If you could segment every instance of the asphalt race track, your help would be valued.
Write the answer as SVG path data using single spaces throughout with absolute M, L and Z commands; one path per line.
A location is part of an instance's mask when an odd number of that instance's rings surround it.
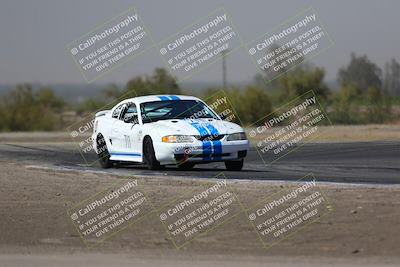
M 346 183 L 363 183 L 400 184 L 400 142 L 349 142 L 347 143 L 321 143 L 305 144 L 290 154 L 268 166 L 265 165 L 256 151 L 252 149 L 246 158 L 244 169 L 240 172 L 227 172 L 223 163 L 217 163 L 201 165 L 196 165 L 194 169 L 189 171 L 181 171 L 174 167 L 169 167 L 160 171 L 149 171 L 144 166 L 136 165 L 120 165 L 114 168 L 105 170 L 101 169 L 97 163 L 87 167 L 80 154 L 71 143 L 60 143 L 44 144 L 30 143 L 0 144 L 0 159 L 23 163 L 30 166 L 48 168 L 63 171 L 98 171 L 124 175 L 143 175 L 150 176 L 154 175 L 171 176 L 182 176 L 190 178 L 210 178 L 223 172 L 228 179 L 259 180 L 297 180 L 312 171 L 318 181 Z M 97 156 L 93 154 L 89 160 L 95 161 Z

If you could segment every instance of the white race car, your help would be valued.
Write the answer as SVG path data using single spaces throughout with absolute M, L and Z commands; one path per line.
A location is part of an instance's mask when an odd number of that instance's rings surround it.
M 243 161 L 247 154 L 249 143 L 242 127 L 234 123 L 222 120 L 212 109 L 199 99 L 191 96 L 171 95 L 150 95 L 123 100 L 110 110 L 101 111 L 96 113 L 92 138 L 94 149 L 98 155 L 100 164 L 104 168 L 112 167 L 114 162 L 132 162 L 145 163 L 149 169 L 158 169 L 166 165 L 175 165 L 183 169 L 191 169 L 196 164 L 215 162 L 225 162 L 227 170 L 241 170 L 243 166 Z

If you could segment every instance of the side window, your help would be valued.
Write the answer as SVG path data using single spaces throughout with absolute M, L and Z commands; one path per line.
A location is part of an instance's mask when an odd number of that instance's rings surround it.
M 122 116 L 121 115 L 120 119 L 127 123 L 131 123 L 138 124 L 138 117 L 137 108 L 135 104 L 136 103 L 130 103 L 128 107 L 124 110 Z
M 119 115 L 124 106 L 124 104 L 121 105 L 114 109 L 113 113 L 112 114 L 112 118 L 114 118 L 118 119 L 119 117 Z

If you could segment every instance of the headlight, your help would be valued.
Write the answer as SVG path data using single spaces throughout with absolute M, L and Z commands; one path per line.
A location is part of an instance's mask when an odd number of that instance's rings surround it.
M 242 132 L 238 133 L 230 134 L 228 135 L 226 140 L 229 141 L 243 140 L 247 140 L 246 136 L 244 132 Z
M 162 142 L 169 143 L 192 143 L 194 141 L 194 137 L 189 135 L 168 135 L 170 136 L 166 136 L 162 137 Z

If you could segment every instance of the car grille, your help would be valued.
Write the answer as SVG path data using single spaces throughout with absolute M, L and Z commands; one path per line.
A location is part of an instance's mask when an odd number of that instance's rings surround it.
M 207 141 L 221 140 L 225 135 L 210 135 L 200 136 L 199 135 L 195 136 L 196 139 L 202 141 L 206 140 Z

